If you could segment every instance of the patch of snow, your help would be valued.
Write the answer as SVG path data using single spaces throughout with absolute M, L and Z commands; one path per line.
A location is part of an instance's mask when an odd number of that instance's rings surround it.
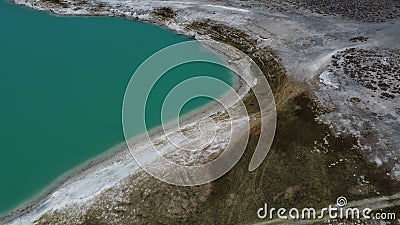
M 326 70 L 327 71 L 325 71 L 321 74 L 319 78 L 320 82 L 326 85 L 327 86 L 332 87 L 336 89 L 340 88 L 339 87 L 339 83 L 333 81 L 332 76 L 333 74 Z
M 241 8 L 231 7 L 219 5 L 214 5 L 208 4 L 204 6 L 210 7 L 219 8 L 227 10 L 242 12 L 246 13 L 250 12 L 250 10 L 242 9 Z

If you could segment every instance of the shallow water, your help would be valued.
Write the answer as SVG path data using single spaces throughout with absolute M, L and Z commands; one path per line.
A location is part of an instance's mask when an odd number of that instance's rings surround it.
M 0 18 L 1 30 L 0 41 L 0 98 L 1 102 L 0 121 L 1 125 L 0 136 L 1 143 L 0 172 L 0 213 L 6 213 L 41 192 L 59 176 L 91 158 L 95 157 L 123 141 L 121 118 L 122 104 L 125 88 L 136 68 L 148 57 L 157 51 L 172 44 L 188 40 L 189 39 L 153 25 L 123 19 L 95 17 L 60 17 L 10 4 L 0 0 Z M 145 116 L 149 127 L 156 127 L 160 122 L 159 112 L 164 97 L 174 85 L 187 78 L 206 74 L 219 78 L 230 84 L 231 77 L 228 71 L 218 66 L 193 64 L 182 66 L 168 72 L 162 80 L 157 84 L 160 91 L 155 91 L 150 99 L 149 105 L 152 110 Z M 183 114 L 208 103 L 210 99 L 198 98 L 184 106 Z M 191 54 L 206 54 L 200 49 Z M 207 89 L 207 85 L 200 84 L 199 88 Z M 226 90 L 216 90 L 222 94 Z M 137 133 L 144 132 L 138 129 Z

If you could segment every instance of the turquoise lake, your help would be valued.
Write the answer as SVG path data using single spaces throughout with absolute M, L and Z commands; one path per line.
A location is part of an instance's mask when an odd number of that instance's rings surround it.
M 0 214 L 6 213 L 39 194 L 60 176 L 88 160 L 97 156 L 124 141 L 121 118 L 122 106 L 125 89 L 136 68 L 148 57 L 159 50 L 172 44 L 190 40 L 186 37 L 176 34 L 168 30 L 149 24 L 117 18 L 91 17 L 69 17 L 55 16 L 45 12 L 35 11 L 0 0 L 0 97 L 1 101 L 0 120 L 1 125 L 0 136 L 0 181 Z M 161 103 L 170 89 L 186 78 L 207 74 L 231 84 L 231 75 L 227 69 L 211 64 L 194 63 L 181 66 L 168 72 L 158 84 L 159 91 L 154 92 L 150 99 L 146 122 L 150 128 L 158 126 L 160 122 Z M 183 114 L 211 102 L 205 98 L 197 98 L 185 105 Z M 198 49 L 191 54 L 205 54 L 203 50 Z M 223 94 L 227 90 L 209 90 Z M 199 88 L 209 88 L 204 84 L 200 84 Z M 215 57 L 208 52 L 211 58 Z M 144 131 L 138 130 L 138 134 Z

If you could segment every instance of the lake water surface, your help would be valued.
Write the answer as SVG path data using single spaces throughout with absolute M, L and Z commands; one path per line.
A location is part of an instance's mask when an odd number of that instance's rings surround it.
M 153 25 L 116 18 L 90 17 L 64 17 L 51 15 L 45 12 L 35 11 L 0 0 L 0 103 L 0 129 L 0 214 L 8 212 L 41 192 L 64 173 L 97 156 L 123 141 L 123 135 L 121 119 L 122 103 L 125 89 L 135 69 L 148 57 L 157 51 L 172 44 L 188 40 L 188 38 Z M 151 128 L 160 124 L 160 116 L 161 104 L 165 96 L 172 87 L 184 79 L 202 74 L 210 74 L 230 84 L 231 76 L 227 70 L 217 66 L 193 64 L 183 66 L 168 72 L 158 85 L 160 91 L 154 92 L 148 107 L 153 109 L 146 116 L 146 121 Z M 183 113 L 189 112 L 209 102 L 209 99 L 199 98 L 186 104 Z M 191 54 L 206 54 L 200 49 Z M 199 84 L 201 88 L 209 88 L 204 84 Z M 226 90 L 209 90 L 222 93 Z M 144 131 L 138 130 L 138 134 Z

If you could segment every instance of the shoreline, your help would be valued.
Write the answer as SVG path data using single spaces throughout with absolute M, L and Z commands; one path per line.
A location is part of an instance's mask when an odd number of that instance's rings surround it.
M 36 207 L 40 207 L 48 201 L 57 190 L 72 183 L 77 180 L 92 172 L 104 169 L 112 169 L 112 164 L 120 162 L 124 160 L 136 164 L 136 162 L 130 152 L 125 141 L 124 141 L 109 149 L 103 153 L 82 163 L 76 167 L 66 172 L 55 180 L 55 181 L 42 191 L 17 207 L 11 211 L 0 215 L 0 224 L 7 224 L 20 217 L 31 213 Z M 218 103 L 211 102 L 186 114 L 181 117 L 184 125 L 186 125 L 202 119 L 209 115 L 216 114 L 225 110 L 218 111 L 208 110 L 218 108 Z M 147 138 L 144 133 L 130 139 L 128 144 L 133 145 L 142 142 L 142 139 Z M 155 136 L 163 132 L 161 125 L 159 125 L 148 132 L 150 137 Z M 136 173 L 141 169 L 140 166 L 130 173 L 127 173 L 126 176 Z M 117 182 L 121 181 L 125 177 L 121 177 Z M 167 131 L 173 130 L 171 128 L 164 130 Z M 106 190 L 108 188 L 103 188 L 101 192 Z M 126 159 L 126 157 L 130 158 L 132 159 Z
M 129 150 L 128 145 L 140 144 L 146 136 L 146 132 L 138 135 L 120 143 L 97 156 L 82 163 L 76 167 L 71 169 L 60 176 L 46 188 L 42 191 L 17 207 L 11 211 L 0 215 L 0 224 L 15 224 L 17 219 L 25 216 L 29 217 L 30 213 L 34 217 L 33 221 L 38 219 L 45 213 L 56 209 L 51 207 L 48 211 L 42 210 L 50 202 L 54 195 L 66 189 L 76 182 L 86 178 L 96 179 L 96 172 L 106 170 L 111 172 L 119 167 L 123 168 L 130 167 L 131 171 L 124 173 L 114 180 L 114 183 L 106 185 L 101 188 L 96 190 L 90 198 L 75 202 L 70 202 L 71 204 L 78 203 L 86 203 L 109 188 L 117 184 L 127 176 L 138 173 L 142 169 L 135 161 Z M 212 101 L 189 112 L 181 116 L 183 126 L 193 124 L 205 118 L 226 111 L 220 108 L 219 102 L 228 103 L 230 108 L 236 103 L 229 100 L 233 97 L 227 92 L 221 96 L 217 101 Z M 251 88 L 243 83 L 242 79 L 238 79 L 235 74 L 232 74 L 232 87 L 243 99 Z M 159 136 L 161 134 L 172 131 L 177 128 L 168 125 L 168 123 L 163 127 L 160 125 L 148 131 L 149 137 Z M 203 46 L 203 48 L 221 59 L 223 63 L 227 64 L 227 57 L 222 55 L 210 46 Z M 62 204 L 57 206 L 61 209 L 68 204 Z M 171 152 L 163 152 L 164 155 Z

